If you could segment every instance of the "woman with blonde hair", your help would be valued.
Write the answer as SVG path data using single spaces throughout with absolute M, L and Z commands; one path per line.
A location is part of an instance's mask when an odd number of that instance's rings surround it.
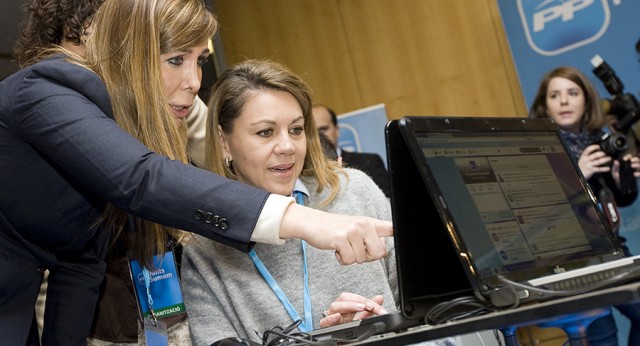
M 376 260 L 386 253 L 383 237 L 392 235 L 391 223 L 363 217 L 350 217 L 325 213 L 296 205 L 292 198 L 275 195 L 219 176 L 187 164 L 185 127 L 183 123 L 199 86 L 198 63 L 209 54 L 206 43 L 214 34 L 217 22 L 200 0 L 106 0 L 92 19 L 93 31 L 86 44 L 86 59 L 64 50 L 46 50 L 41 61 L 19 71 L 0 82 L 0 205 L 0 329 L 6 343 L 14 345 L 37 343 L 37 331 L 33 323 L 34 307 L 43 271 L 49 269 L 47 297 L 42 344 L 83 345 L 90 329 L 99 286 L 104 276 L 104 258 L 110 240 L 120 235 L 129 243 L 130 257 L 151 268 L 152 255 L 163 252 L 170 235 L 181 236 L 181 230 L 197 233 L 245 252 L 250 250 L 255 242 L 282 244 L 286 238 L 303 238 L 316 247 L 329 250 L 343 264 Z
M 21 67 L 29 66 L 46 57 L 42 52 L 57 46 L 61 46 L 81 56 L 85 55 L 85 43 L 92 30 L 91 24 L 94 14 L 105 0 L 26 0 L 22 6 L 24 17 L 21 23 L 21 34 L 14 47 L 14 55 Z M 90 345 L 97 345 L 101 339 L 117 342 L 131 343 L 144 339 L 139 337 L 139 325 L 133 285 L 129 273 L 125 241 L 117 241 L 112 244 L 106 260 L 107 264 L 105 279 L 102 285 L 91 332 Z M 188 152 L 190 162 L 198 167 L 204 167 L 204 139 L 207 109 L 203 101 L 196 96 L 186 118 L 188 141 Z M 168 325 L 170 341 L 174 335 L 179 335 L 182 330 L 188 332 L 186 326 L 186 313 L 162 319 Z M 39 330 L 42 330 L 42 322 L 47 285 L 47 272 L 45 272 L 36 308 Z M 178 254 L 181 250 L 181 244 L 176 244 L 173 249 Z M 113 297 L 117 297 L 120 304 L 112 304 Z

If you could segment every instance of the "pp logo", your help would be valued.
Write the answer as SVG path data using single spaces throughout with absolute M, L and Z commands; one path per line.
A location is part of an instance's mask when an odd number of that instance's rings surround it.
M 518 0 L 518 8 L 528 42 L 532 49 L 542 55 L 550 56 L 559 54 L 593 42 L 603 35 L 609 26 L 610 18 L 610 10 L 607 0 Z
M 139 284 L 141 285 L 145 285 L 145 279 L 143 273 L 141 273 L 137 275 L 137 279 Z

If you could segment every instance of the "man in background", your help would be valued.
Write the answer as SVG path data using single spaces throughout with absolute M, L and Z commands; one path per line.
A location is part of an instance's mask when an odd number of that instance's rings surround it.
M 338 146 L 339 134 L 339 127 L 337 123 L 337 117 L 334 111 L 325 105 L 317 104 L 313 106 L 312 111 L 319 133 L 325 135 L 333 144 L 336 148 L 338 155 L 342 159 L 342 163 L 347 167 L 358 169 L 369 175 L 384 193 L 388 197 L 390 197 L 389 176 L 382 159 L 378 154 L 372 153 L 360 153 L 343 150 Z

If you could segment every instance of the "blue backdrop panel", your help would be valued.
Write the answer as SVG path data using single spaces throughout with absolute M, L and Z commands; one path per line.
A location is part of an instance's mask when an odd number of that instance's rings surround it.
M 376 153 L 381 156 L 386 167 L 386 155 L 384 129 L 388 121 L 384 103 L 338 115 L 338 123 L 340 130 L 339 146 L 347 151 Z
M 640 57 L 635 47 L 640 37 L 640 1 L 631 0 L 498 0 L 499 8 L 527 105 L 531 104 L 543 74 L 560 65 L 571 65 L 578 68 L 591 78 L 603 98 L 610 96 L 600 81 L 593 75 L 590 60 L 596 54 L 600 55 L 615 71 L 624 84 L 626 91 L 635 94 L 640 90 Z
M 640 88 L 640 55 L 635 48 L 640 39 L 640 1 L 634 0 L 497 0 L 526 103 L 529 108 L 534 99 L 540 80 L 545 73 L 556 67 L 563 65 L 574 66 L 586 74 L 597 88 L 601 97 L 607 98 L 611 96 L 602 83 L 592 72 L 591 58 L 598 54 L 613 68 L 625 87 L 625 92 L 637 95 Z M 640 255 L 640 201 L 637 200 L 633 205 L 622 210 L 622 221 L 621 234 L 628 239 L 628 245 L 632 253 Z M 620 344 L 625 345 L 629 325 L 627 320 L 615 312 L 618 323 Z

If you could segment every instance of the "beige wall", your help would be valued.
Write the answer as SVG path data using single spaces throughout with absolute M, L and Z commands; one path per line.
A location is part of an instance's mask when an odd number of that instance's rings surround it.
M 495 0 L 213 0 L 220 25 L 220 34 L 227 63 L 232 64 L 248 58 L 270 58 L 286 64 L 303 77 L 313 89 L 315 102 L 325 103 L 340 113 L 381 103 L 385 103 L 390 120 L 405 115 L 516 116 L 526 116 L 527 112 Z

